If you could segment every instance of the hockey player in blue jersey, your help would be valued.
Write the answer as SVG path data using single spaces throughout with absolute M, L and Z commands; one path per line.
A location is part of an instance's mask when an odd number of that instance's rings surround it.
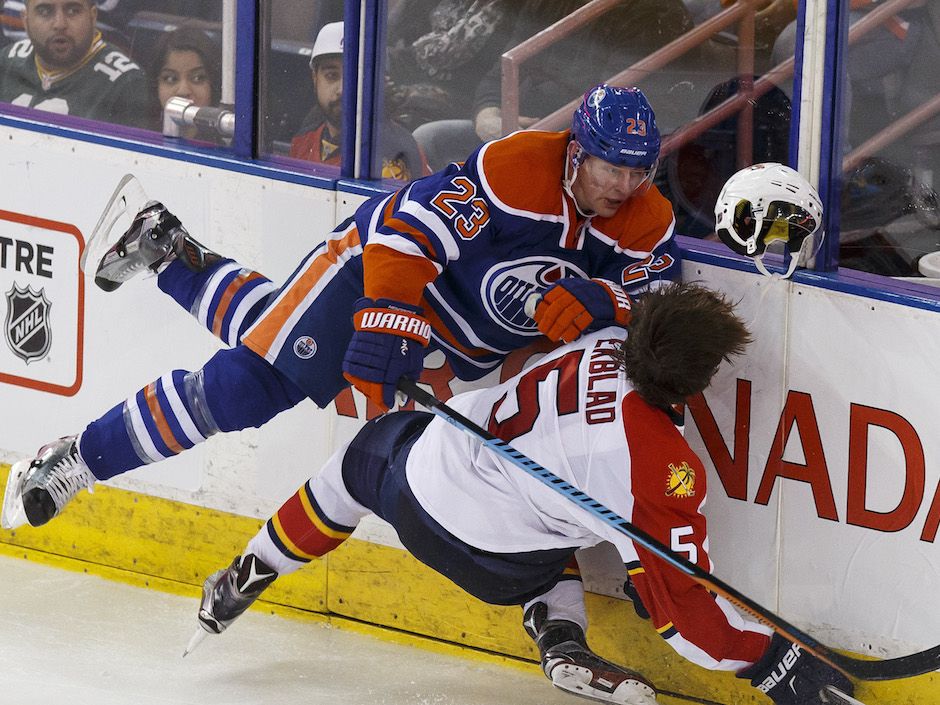
M 673 237 L 672 207 L 652 183 L 659 156 L 660 138 L 652 109 L 639 89 L 598 85 L 587 92 L 573 116 L 572 129 L 561 132 L 519 132 L 481 146 L 465 161 L 366 202 L 307 257 L 280 289 L 263 275 L 201 247 L 161 203 L 149 203 L 97 266 L 96 284 L 109 291 L 143 270 L 158 271 L 157 285 L 228 345 L 197 371 L 173 370 L 91 422 L 80 434 L 59 439 L 14 466 L 4 494 L 3 526 L 41 525 L 54 518 L 81 488 L 182 452 L 217 432 L 257 427 L 307 397 L 323 408 L 350 383 L 383 409 L 393 406 L 397 380 L 419 377 L 427 351 L 440 349 L 459 378 L 473 381 L 500 364 L 506 355 L 541 336 L 570 343 L 584 331 L 630 320 L 630 298 L 657 280 L 679 276 L 679 256 Z M 534 292 L 543 295 L 531 318 L 525 303 Z

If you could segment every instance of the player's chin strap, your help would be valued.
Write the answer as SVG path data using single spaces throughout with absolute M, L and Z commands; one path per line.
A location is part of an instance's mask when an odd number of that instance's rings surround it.
M 479 440 L 489 449 L 521 469 L 534 478 L 568 499 L 706 588 L 722 596 L 769 626 L 780 635 L 798 644 L 817 657 L 848 676 L 864 680 L 887 680 L 907 678 L 940 669 L 940 645 L 910 655 L 884 660 L 869 660 L 850 657 L 836 652 L 721 580 L 680 555 L 579 489 L 551 472 L 508 444 L 446 405 L 409 378 L 401 378 L 397 388 L 450 424 Z
M 583 148 L 578 144 L 576 153 L 569 159 L 566 155 L 564 174 L 562 182 L 563 189 L 573 202 L 578 213 L 583 217 L 590 218 L 596 214 L 592 211 L 586 211 L 581 208 L 575 195 L 573 194 L 572 187 L 577 177 L 580 165 L 583 163 L 587 155 Z
M 758 255 L 753 258 L 756 268 L 765 276 L 774 279 L 787 279 L 791 277 L 798 265 L 800 258 L 800 253 L 791 256 L 787 270 L 784 273 L 772 272 L 767 269 L 763 262 L 763 255 Z
M 804 250 L 808 249 L 811 254 L 813 249 L 813 244 L 816 240 L 816 235 L 814 234 L 803 239 L 797 252 L 790 253 L 789 262 L 786 270 L 781 273 L 772 272 L 767 269 L 763 262 L 763 254 L 753 256 L 752 258 L 756 267 L 764 276 L 776 279 L 787 279 L 791 277 L 803 258 L 804 254 Z M 811 256 L 807 256 L 808 261 Z

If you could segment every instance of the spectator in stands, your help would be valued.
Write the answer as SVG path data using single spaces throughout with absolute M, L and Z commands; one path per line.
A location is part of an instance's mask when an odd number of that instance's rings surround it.
M 341 155 L 341 112 L 343 81 L 343 22 L 326 24 L 319 32 L 312 51 L 310 67 L 316 102 L 303 121 L 299 132 L 291 142 L 290 157 L 339 166 Z M 381 177 L 407 181 L 430 173 L 426 160 L 411 134 L 400 126 L 389 120 L 384 120 L 380 132 L 380 150 L 382 154 Z
M 90 0 L 26 0 L 22 14 L 27 37 L 7 46 L 0 54 L 0 101 L 51 112 L 135 126 L 147 126 L 152 114 L 145 75 L 138 65 L 115 46 L 104 41 L 97 27 L 97 6 Z
M 694 27 L 682 0 L 624 0 L 608 12 L 548 47 L 523 65 L 519 85 L 520 127 L 525 129 L 577 97 L 584 83 L 607 80 Z M 476 89 L 471 120 L 430 123 L 415 130 L 415 137 L 427 154 L 432 168 L 440 168 L 449 161 L 460 158 L 481 143 L 503 135 L 501 104 L 501 74 L 500 55 L 587 4 L 588 0 L 525 0 L 514 15 L 513 27 L 505 46 L 500 51 Z
M 181 97 L 190 100 L 197 108 L 218 105 L 221 94 L 221 47 L 204 31 L 194 27 L 184 26 L 162 36 L 155 47 L 150 76 L 153 94 L 157 97 L 158 108 L 155 129 L 162 129 L 162 109 L 170 98 Z M 220 137 L 216 132 L 193 126 L 183 128 L 181 136 L 187 139 L 214 142 L 220 142 Z
M 395 120 L 410 130 L 433 121 L 452 119 L 469 119 L 472 115 L 474 93 L 478 83 L 498 58 L 508 40 L 517 3 L 511 0 L 400 0 L 389 15 L 389 58 L 388 75 L 390 82 L 386 92 L 386 102 Z

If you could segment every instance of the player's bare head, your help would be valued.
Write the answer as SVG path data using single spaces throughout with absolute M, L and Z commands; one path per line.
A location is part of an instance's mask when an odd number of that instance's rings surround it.
M 27 0 L 22 15 L 26 31 L 42 64 L 48 69 L 57 70 L 64 70 L 76 67 L 86 56 L 94 38 L 97 16 L 97 7 L 92 0 Z
M 751 338 L 745 325 L 734 312 L 734 305 L 722 295 L 701 285 L 692 283 L 669 283 L 642 295 L 634 305 L 634 311 L 627 338 L 622 345 L 619 356 L 623 367 L 638 393 L 652 405 L 662 407 L 684 402 L 686 398 L 702 391 L 707 387 L 721 362 L 743 353 Z

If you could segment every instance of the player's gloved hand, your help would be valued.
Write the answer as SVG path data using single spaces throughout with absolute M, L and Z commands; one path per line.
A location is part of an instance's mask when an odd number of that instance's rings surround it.
M 567 277 L 560 280 L 546 290 L 534 311 L 534 319 L 540 332 L 553 341 L 572 342 L 590 328 L 599 328 L 609 325 L 627 326 L 632 316 L 630 297 L 619 286 L 610 281 L 602 279 L 585 279 L 577 277 Z
M 363 297 L 356 302 L 353 319 L 355 331 L 345 354 L 342 368 L 344 377 L 355 387 L 384 410 L 391 408 L 394 403 L 397 383 L 400 378 L 407 377 L 417 380 L 422 370 L 425 351 L 430 339 L 430 324 L 421 314 L 420 308 L 388 299 L 373 300 Z
M 752 685 L 772 699 L 776 705 L 824 705 L 831 700 L 824 700 L 821 691 L 830 684 L 849 696 L 854 694 L 854 686 L 843 674 L 804 650 L 799 646 L 775 634 L 764 656 L 756 663 L 738 673 L 737 677 L 749 679 Z

